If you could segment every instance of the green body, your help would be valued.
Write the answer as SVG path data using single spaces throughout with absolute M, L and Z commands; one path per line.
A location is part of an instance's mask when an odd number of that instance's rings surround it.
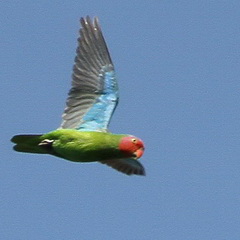
M 59 129 L 46 134 L 40 135 L 17 135 L 12 138 L 12 142 L 17 143 L 14 147 L 15 151 L 24 152 L 46 154 L 50 154 L 59 157 L 72 161 L 77 162 L 88 162 L 110 160 L 124 158 L 124 154 L 120 152 L 119 147 L 120 140 L 127 135 L 113 134 L 105 132 L 88 132 L 80 131 L 72 129 Z M 39 143 L 47 139 L 48 140 L 53 140 L 51 148 L 40 146 L 39 147 Z

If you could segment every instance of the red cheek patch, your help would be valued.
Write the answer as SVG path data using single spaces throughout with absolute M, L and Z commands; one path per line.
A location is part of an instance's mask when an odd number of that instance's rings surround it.
M 143 154 L 144 149 L 144 145 L 142 141 L 142 140 L 139 139 L 131 136 L 127 136 L 129 137 L 123 137 L 119 145 L 119 148 L 121 151 L 126 153 L 126 155 L 133 156 L 131 155 L 136 154 L 138 158 L 142 156 Z M 135 141 L 132 140 L 135 139 Z

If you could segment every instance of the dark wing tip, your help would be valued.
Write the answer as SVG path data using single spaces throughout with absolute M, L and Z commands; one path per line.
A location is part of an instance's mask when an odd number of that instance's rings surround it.
M 101 163 L 105 164 L 113 168 L 118 171 L 123 173 L 127 175 L 133 175 L 146 176 L 146 173 L 144 168 L 142 164 L 138 161 L 134 159 L 119 159 L 115 160 L 109 160 L 101 161 Z
M 93 21 L 91 21 L 91 19 L 89 15 L 85 16 L 87 17 L 82 17 L 80 18 L 80 22 L 82 26 L 85 26 L 89 24 L 89 25 L 98 26 L 96 27 L 100 28 L 99 22 L 99 18 L 97 16 L 93 17 Z

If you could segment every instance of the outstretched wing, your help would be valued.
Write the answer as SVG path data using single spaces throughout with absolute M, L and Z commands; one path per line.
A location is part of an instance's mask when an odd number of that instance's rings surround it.
M 141 163 L 138 161 L 134 159 L 121 159 L 115 160 L 109 160 L 101 161 L 101 163 L 106 164 L 111 167 L 119 171 L 128 175 L 133 175 L 131 174 L 140 175 L 145 175 L 145 170 Z
M 81 18 L 80 23 L 81 21 L 80 37 L 78 40 L 79 45 L 76 51 L 77 55 L 75 58 L 75 64 L 73 68 L 72 80 L 72 84 L 66 104 L 67 105 L 62 116 L 63 120 L 60 128 L 72 128 L 81 131 L 106 131 L 112 115 L 118 102 L 118 87 L 113 64 L 112 62 L 97 18 L 95 17 L 92 22 L 89 16 L 85 18 Z

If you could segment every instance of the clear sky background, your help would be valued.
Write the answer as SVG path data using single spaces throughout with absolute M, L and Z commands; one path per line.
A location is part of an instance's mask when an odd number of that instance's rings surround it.
M 146 240 L 153 239 L 176 240 L 240 240 L 240 86 L 240 1 L 125 1 L 73 1 L 50 1 L 14 0 L 0 2 L 0 70 L 1 118 L 0 199 L 0 239 L 9 240 L 48 240 L 57 239 L 104 240 L 108 239 L 121 240 Z M 147 177 L 133 176 L 129 177 L 100 164 L 78 164 L 46 155 L 21 154 L 13 151 L 10 139 L 13 135 L 23 133 L 44 133 L 55 129 L 59 126 L 71 80 L 71 72 L 77 44 L 80 16 L 98 16 L 116 69 L 120 87 L 120 103 L 110 125 L 110 130 L 115 133 L 127 133 L 136 135 L 144 140 L 146 147 L 145 153 L 141 160 L 146 169 Z

